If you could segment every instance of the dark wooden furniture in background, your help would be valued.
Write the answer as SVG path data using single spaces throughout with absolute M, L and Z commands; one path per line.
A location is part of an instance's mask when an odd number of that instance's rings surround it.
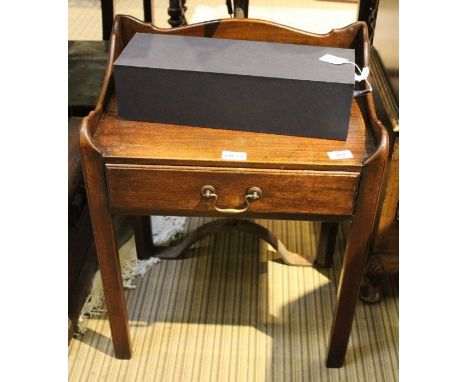
M 372 45 L 373 40 L 376 22 L 379 5 L 379 0 L 359 0 L 358 11 L 358 20 L 367 22 L 368 28 L 369 39 Z
M 114 1 L 112 0 L 101 0 L 101 16 L 102 22 L 103 40 L 109 40 L 110 34 L 111 34 L 114 15 Z
M 185 12 L 187 8 L 185 4 L 187 0 L 169 0 L 169 4 L 168 13 L 170 17 L 167 22 L 173 27 L 176 27 L 182 25 L 186 25 L 187 23 L 185 16 Z
M 69 109 L 68 114 L 69 118 L 74 117 L 82 117 L 88 114 L 95 106 L 99 95 L 108 57 L 108 52 L 109 46 L 108 41 L 112 30 L 112 26 L 114 18 L 114 0 L 101 0 L 101 10 L 103 41 L 69 41 L 68 50 L 69 58 L 68 63 L 69 67 L 68 74 L 68 101 Z M 169 16 L 168 23 L 173 27 L 188 24 L 185 18 L 186 6 L 186 0 L 169 0 L 168 14 Z M 144 19 L 147 22 L 152 22 L 152 0 L 142 0 Z M 235 0 L 235 5 L 236 9 L 242 9 L 242 12 L 246 18 L 248 14 L 248 0 Z
M 388 133 L 376 117 L 371 96 L 366 95 L 353 103 L 348 141 L 336 141 L 222 130 L 126 121 L 119 118 L 113 90 L 113 62 L 136 32 L 172 34 L 354 48 L 359 66 L 368 66 L 368 42 L 366 24 L 361 22 L 325 35 L 317 35 L 263 21 L 244 19 L 226 19 L 170 29 L 160 29 L 127 16 L 116 16 L 110 42 L 110 58 L 100 97 L 95 110 L 83 119 L 80 142 L 94 233 L 116 357 L 126 359 L 131 357 L 130 338 L 112 216 L 122 214 L 135 215 L 134 219 L 145 219 L 134 228 L 146 226 L 150 214 L 194 216 L 223 216 L 201 190 L 206 185 L 214 185 L 222 206 L 243 207 L 246 189 L 255 185 L 263 190 L 261 198 L 252 202 L 250 208 L 238 216 L 248 218 L 312 219 L 333 222 L 352 219 L 331 331 L 326 364 L 330 367 L 341 367 L 344 361 L 369 243 L 388 154 Z M 244 161 L 222 161 L 219 154 L 226 149 L 234 151 L 248 151 L 248 159 Z M 338 161 L 328 159 L 327 151 L 350 149 L 355 157 Z M 137 249 L 142 246 L 137 239 L 147 237 L 146 232 L 136 233 Z
M 152 0 L 143 0 L 144 22 L 152 22 Z
M 96 105 L 100 92 L 107 64 L 109 52 L 109 41 L 68 41 L 68 117 L 82 117 L 88 114 Z
M 169 16 L 168 23 L 173 27 L 187 24 L 185 17 L 185 12 L 187 9 L 186 4 L 186 0 L 169 0 L 168 13 Z M 102 20 L 103 40 L 109 40 L 110 35 L 112 30 L 112 26 L 114 18 L 114 0 L 101 0 L 101 14 Z M 143 5 L 144 19 L 147 22 L 152 22 L 152 0 L 142 0 Z M 247 1 L 249 0 L 242 0 Z
M 226 3 L 228 8 L 229 14 L 233 16 L 235 18 L 248 18 L 249 0 L 226 0 Z
M 380 301 L 382 294 L 380 286 L 385 277 L 391 276 L 397 273 L 399 268 L 399 238 L 398 215 L 399 191 L 399 114 L 398 105 L 399 83 L 399 39 L 398 32 L 399 0 L 360 0 L 359 16 L 361 20 L 367 21 L 373 37 L 373 43 L 371 47 L 370 62 L 371 82 L 374 90 L 373 94 L 377 115 L 388 129 L 390 139 L 389 164 L 387 168 L 382 196 L 379 205 L 378 215 L 373 239 L 370 248 L 371 252 L 365 274 L 365 284 L 362 288 L 360 298 L 365 301 L 372 303 Z

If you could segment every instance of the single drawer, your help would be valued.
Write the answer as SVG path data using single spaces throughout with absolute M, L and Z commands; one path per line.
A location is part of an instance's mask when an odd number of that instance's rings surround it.
M 355 195 L 358 185 L 359 174 L 351 172 L 310 171 L 199 167 L 106 164 L 110 208 L 129 213 L 135 212 L 144 213 L 183 215 L 223 215 L 238 214 L 244 216 L 266 216 L 275 214 L 296 215 L 353 215 Z

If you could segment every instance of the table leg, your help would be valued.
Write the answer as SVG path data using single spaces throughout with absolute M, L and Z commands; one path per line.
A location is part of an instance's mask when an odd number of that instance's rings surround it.
M 328 353 L 326 364 L 327 367 L 340 367 L 343 365 L 353 321 L 357 299 L 359 293 L 362 275 L 367 253 L 367 243 L 359 236 L 360 231 L 370 231 L 370 222 L 359 216 L 354 217 L 345 252 L 341 274 L 338 289 L 337 299 L 332 326 L 330 334 Z
M 116 358 L 121 359 L 131 359 L 131 349 L 127 314 L 126 310 L 120 263 L 112 223 L 111 215 L 104 211 L 99 211 L 94 208 L 94 214 L 93 225 L 95 233 L 96 247 L 100 266 L 103 288 L 105 293 L 108 313 Z
M 350 335 L 364 268 L 367 257 L 369 245 L 376 213 L 382 182 L 384 166 L 381 164 L 386 154 L 382 150 L 382 155 L 369 164 L 362 172 L 359 196 L 356 202 L 356 208 L 347 242 L 340 279 L 338 287 L 337 300 L 330 334 L 326 364 L 327 367 L 336 368 L 343 366 Z
M 137 256 L 141 260 L 146 259 L 154 255 L 155 249 L 153 243 L 152 231 L 151 222 L 151 216 L 133 216 L 133 223 Z
M 314 263 L 315 266 L 323 268 L 328 268 L 332 265 L 333 257 L 338 229 L 338 223 L 334 222 L 322 222 L 321 225 L 319 240 L 317 248 L 317 254 Z
M 127 315 L 125 302 L 120 263 L 111 214 L 108 206 L 104 167 L 99 155 L 86 138 L 81 133 L 80 142 L 86 186 L 97 255 L 101 272 L 103 288 L 106 299 L 107 308 L 116 359 L 131 359 L 131 349 Z

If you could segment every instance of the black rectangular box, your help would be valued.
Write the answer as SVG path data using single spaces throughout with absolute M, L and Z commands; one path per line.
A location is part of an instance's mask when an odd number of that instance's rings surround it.
M 354 85 L 354 65 L 335 65 L 318 60 L 325 54 L 330 54 L 354 61 L 354 50 L 335 48 L 222 39 L 136 33 L 114 63 L 115 83 L 120 118 L 132 120 L 301 136 L 345 140 L 347 135 Z

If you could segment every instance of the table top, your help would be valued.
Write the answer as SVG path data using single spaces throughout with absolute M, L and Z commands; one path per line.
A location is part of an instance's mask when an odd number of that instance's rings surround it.
M 96 144 L 100 147 L 106 162 L 174 165 L 214 166 L 287 169 L 339 170 L 344 171 L 360 171 L 363 161 L 375 151 L 374 143 L 366 126 L 357 103 L 353 100 L 348 137 L 346 141 L 330 140 L 228 130 L 123 120 L 119 117 L 115 98 L 111 98 L 98 126 L 94 137 Z M 221 160 L 222 151 L 245 152 L 248 159 L 239 161 Z M 328 157 L 327 152 L 350 150 L 354 158 L 333 160 Z

